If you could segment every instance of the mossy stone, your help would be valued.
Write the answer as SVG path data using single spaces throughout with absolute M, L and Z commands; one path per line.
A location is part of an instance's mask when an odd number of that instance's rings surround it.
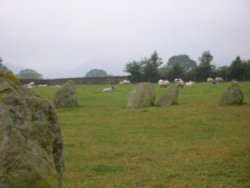
M 155 101 L 156 95 L 155 89 L 153 84 L 151 83 L 143 82 L 145 83 L 139 83 L 129 96 L 128 103 L 127 107 L 130 108 L 141 108 L 151 106 L 153 106 Z
M 232 82 L 228 88 L 222 93 L 220 100 L 220 105 L 239 105 L 243 104 L 244 98 L 243 92 L 241 90 L 238 84 Z
M 175 85 L 170 85 L 164 92 L 162 96 L 161 96 L 159 100 L 156 104 L 162 107 L 164 107 L 176 104 L 178 103 L 179 86 Z
M 60 126 L 54 106 L 49 101 L 30 90 L 20 86 L 19 81 L 15 78 L 14 74 L 7 70 L 0 70 L 0 187 L 3 188 L 59 188 L 62 186 L 63 162 L 63 144 L 61 134 Z
M 76 107 L 78 103 L 77 95 L 76 93 L 76 89 L 74 81 L 70 80 L 69 80 L 56 92 L 54 99 L 54 103 L 56 107 Z

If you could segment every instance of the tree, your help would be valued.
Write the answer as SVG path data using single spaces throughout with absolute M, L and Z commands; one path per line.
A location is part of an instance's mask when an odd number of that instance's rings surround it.
M 24 69 L 20 71 L 16 76 L 20 79 L 35 79 L 33 80 L 43 79 L 43 76 L 39 73 L 32 69 Z
M 131 81 L 134 82 L 140 82 L 142 79 L 142 69 L 141 62 L 133 61 L 129 63 L 126 66 L 125 71 L 131 74 L 130 75 L 130 77 L 129 75 Z
M 245 80 L 247 71 L 247 67 L 245 63 L 241 60 L 240 56 L 237 56 L 235 60 L 231 63 L 230 68 L 230 77 L 233 79 L 241 80 Z
M 188 55 L 177 55 L 175 56 L 171 56 L 173 57 L 169 58 L 167 65 L 167 68 L 170 69 L 177 64 L 179 64 L 179 65 L 183 70 L 183 71 L 187 73 L 188 72 L 192 70 L 193 68 L 197 67 L 197 63 L 194 60 L 190 59 Z
M 85 77 L 106 77 L 107 75 L 107 74 L 104 70 L 98 69 L 94 69 L 90 70 L 90 71 L 86 73 Z
M 184 79 L 185 75 L 185 72 L 183 67 L 178 63 L 174 64 L 170 69 L 168 69 L 167 75 L 168 73 L 168 77 L 170 80 L 174 80 L 176 78 L 180 78 Z
M 210 66 L 213 59 L 213 57 L 209 51 L 205 51 L 205 53 L 204 51 L 202 55 L 199 59 L 201 64 L 199 65 L 206 66 Z
M 199 59 L 200 63 L 198 67 L 195 70 L 195 76 L 197 81 L 205 81 L 207 78 L 212 76 L 212 73 L 215 68 L 216 67 L 211 64 L 211 63 L 213 59 L 213 57 L 209 51 L 205 51 Z
M 155 50 L 149 59 L 145 58 L 142 62 L 142 68 L 143 80 L 145 81 L 156 82 L 160 77 L 159 67 L 162 63 L 162 61 L 160 57 L 159 57 L 157 52 Z
M 156 82 L 160 77 L 159 67 L 162 63 L 162 61 L 157 52 L 155 50 L 149 59 L 147 58 L 145 58 L 138 62 L 139 61 L 133 61 L 127 64 L 126 67 L 126 72 L 130 73 L 130 80 L 133 82 L 148 81 L 152 82 Z
M 226 81 L 230 78 L 229 77 L 230 70 L 228 66 L 221 66 L 223 67 L 219 67 L 215 70 L 215 74 L 217 77 L 221 77 L 224 78 L 225 82 Z
M 250 80 L 250 60 L 246 60 L 248 61 L 245 61 L 246 73 L 246 80 Z

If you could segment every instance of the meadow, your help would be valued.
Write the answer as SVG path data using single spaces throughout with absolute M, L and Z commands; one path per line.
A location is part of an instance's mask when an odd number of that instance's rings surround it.
M 79 106 L 75 108 L 58 108 L 57 112 L 61 126 L 64 143 L 64 156 L 65 160 L 64 183 L 64 188 L 137 188 L 193 187 L 233 187 L 250 187 L 250 82 L 239 83 L 245 97 L 245 105 L 219 106 L 220 95 L 230 83 L 223 83 L 216 86 L 206 83 L 198 83 L 190 87 L 185 87 L 180 90 L 178 105 L 163 108 L 157 107 L 152 107 L 137 109 L 127 109 L 128 96 L 136 85 L 127 85 L 117 86 L 115 91 L 107 93 L 101 92 L 105 85 L 77 85 L 77 91 Z M 36 87 L 36 92 L 52 101 L 57 89 L 52 87 L 40 88 Z M 155 84 L 158 99 L 164 90 Z

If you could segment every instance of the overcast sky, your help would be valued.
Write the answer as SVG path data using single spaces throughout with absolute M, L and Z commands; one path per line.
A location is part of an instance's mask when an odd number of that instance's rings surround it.
M 93 68 L 103 69 L 111 75 L 123 75 L 125 66 L 129 61 L 140 60 L 144 57 L 149 57 L 156 50 L 166 65 L 169 58 L 174 55 L 187 54 L 196 62 L 204 51 L 209 50 L 214 57 L 213 63 L 217 66 L 228 65 L 239 55 L 244 59 L 250 59 L 250 0 L 0 0 L 0 57 L 6 62 L 25 68 L 35 69 L 46 77 L 62 77 L 67 74 L 71 76 L 85 76 L 86 72 Z

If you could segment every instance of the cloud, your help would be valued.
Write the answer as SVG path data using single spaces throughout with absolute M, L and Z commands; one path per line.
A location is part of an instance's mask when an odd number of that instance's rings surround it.
M 104 1 L 98 0 L 55 0 L 51 1 L 47 0 L 40 1 L 26 0 L 1 0 L 0 5 L 0 45 L 1 57 L 14 64 L 36 69 L 44 74 L 56 69 L 63 72 L 72 68 L 92 64 L 98 67 L 98 61 L 100 66 L 114 67 L 110 74 L 120 74 L 128 61 L 137 60 L 150 55 L 156 49 L 166 63 L 170 56 L 186 53 L 196 60 L 206 50 L 210 50 L 214 57 L 217 65 L 228 64 L 238 55 L 249 60 L 250 42 L 250 13 L 248 9 L 250 2 L 246 0 L 192 0 L 188 1 L 174 0 L 108 0 Z

